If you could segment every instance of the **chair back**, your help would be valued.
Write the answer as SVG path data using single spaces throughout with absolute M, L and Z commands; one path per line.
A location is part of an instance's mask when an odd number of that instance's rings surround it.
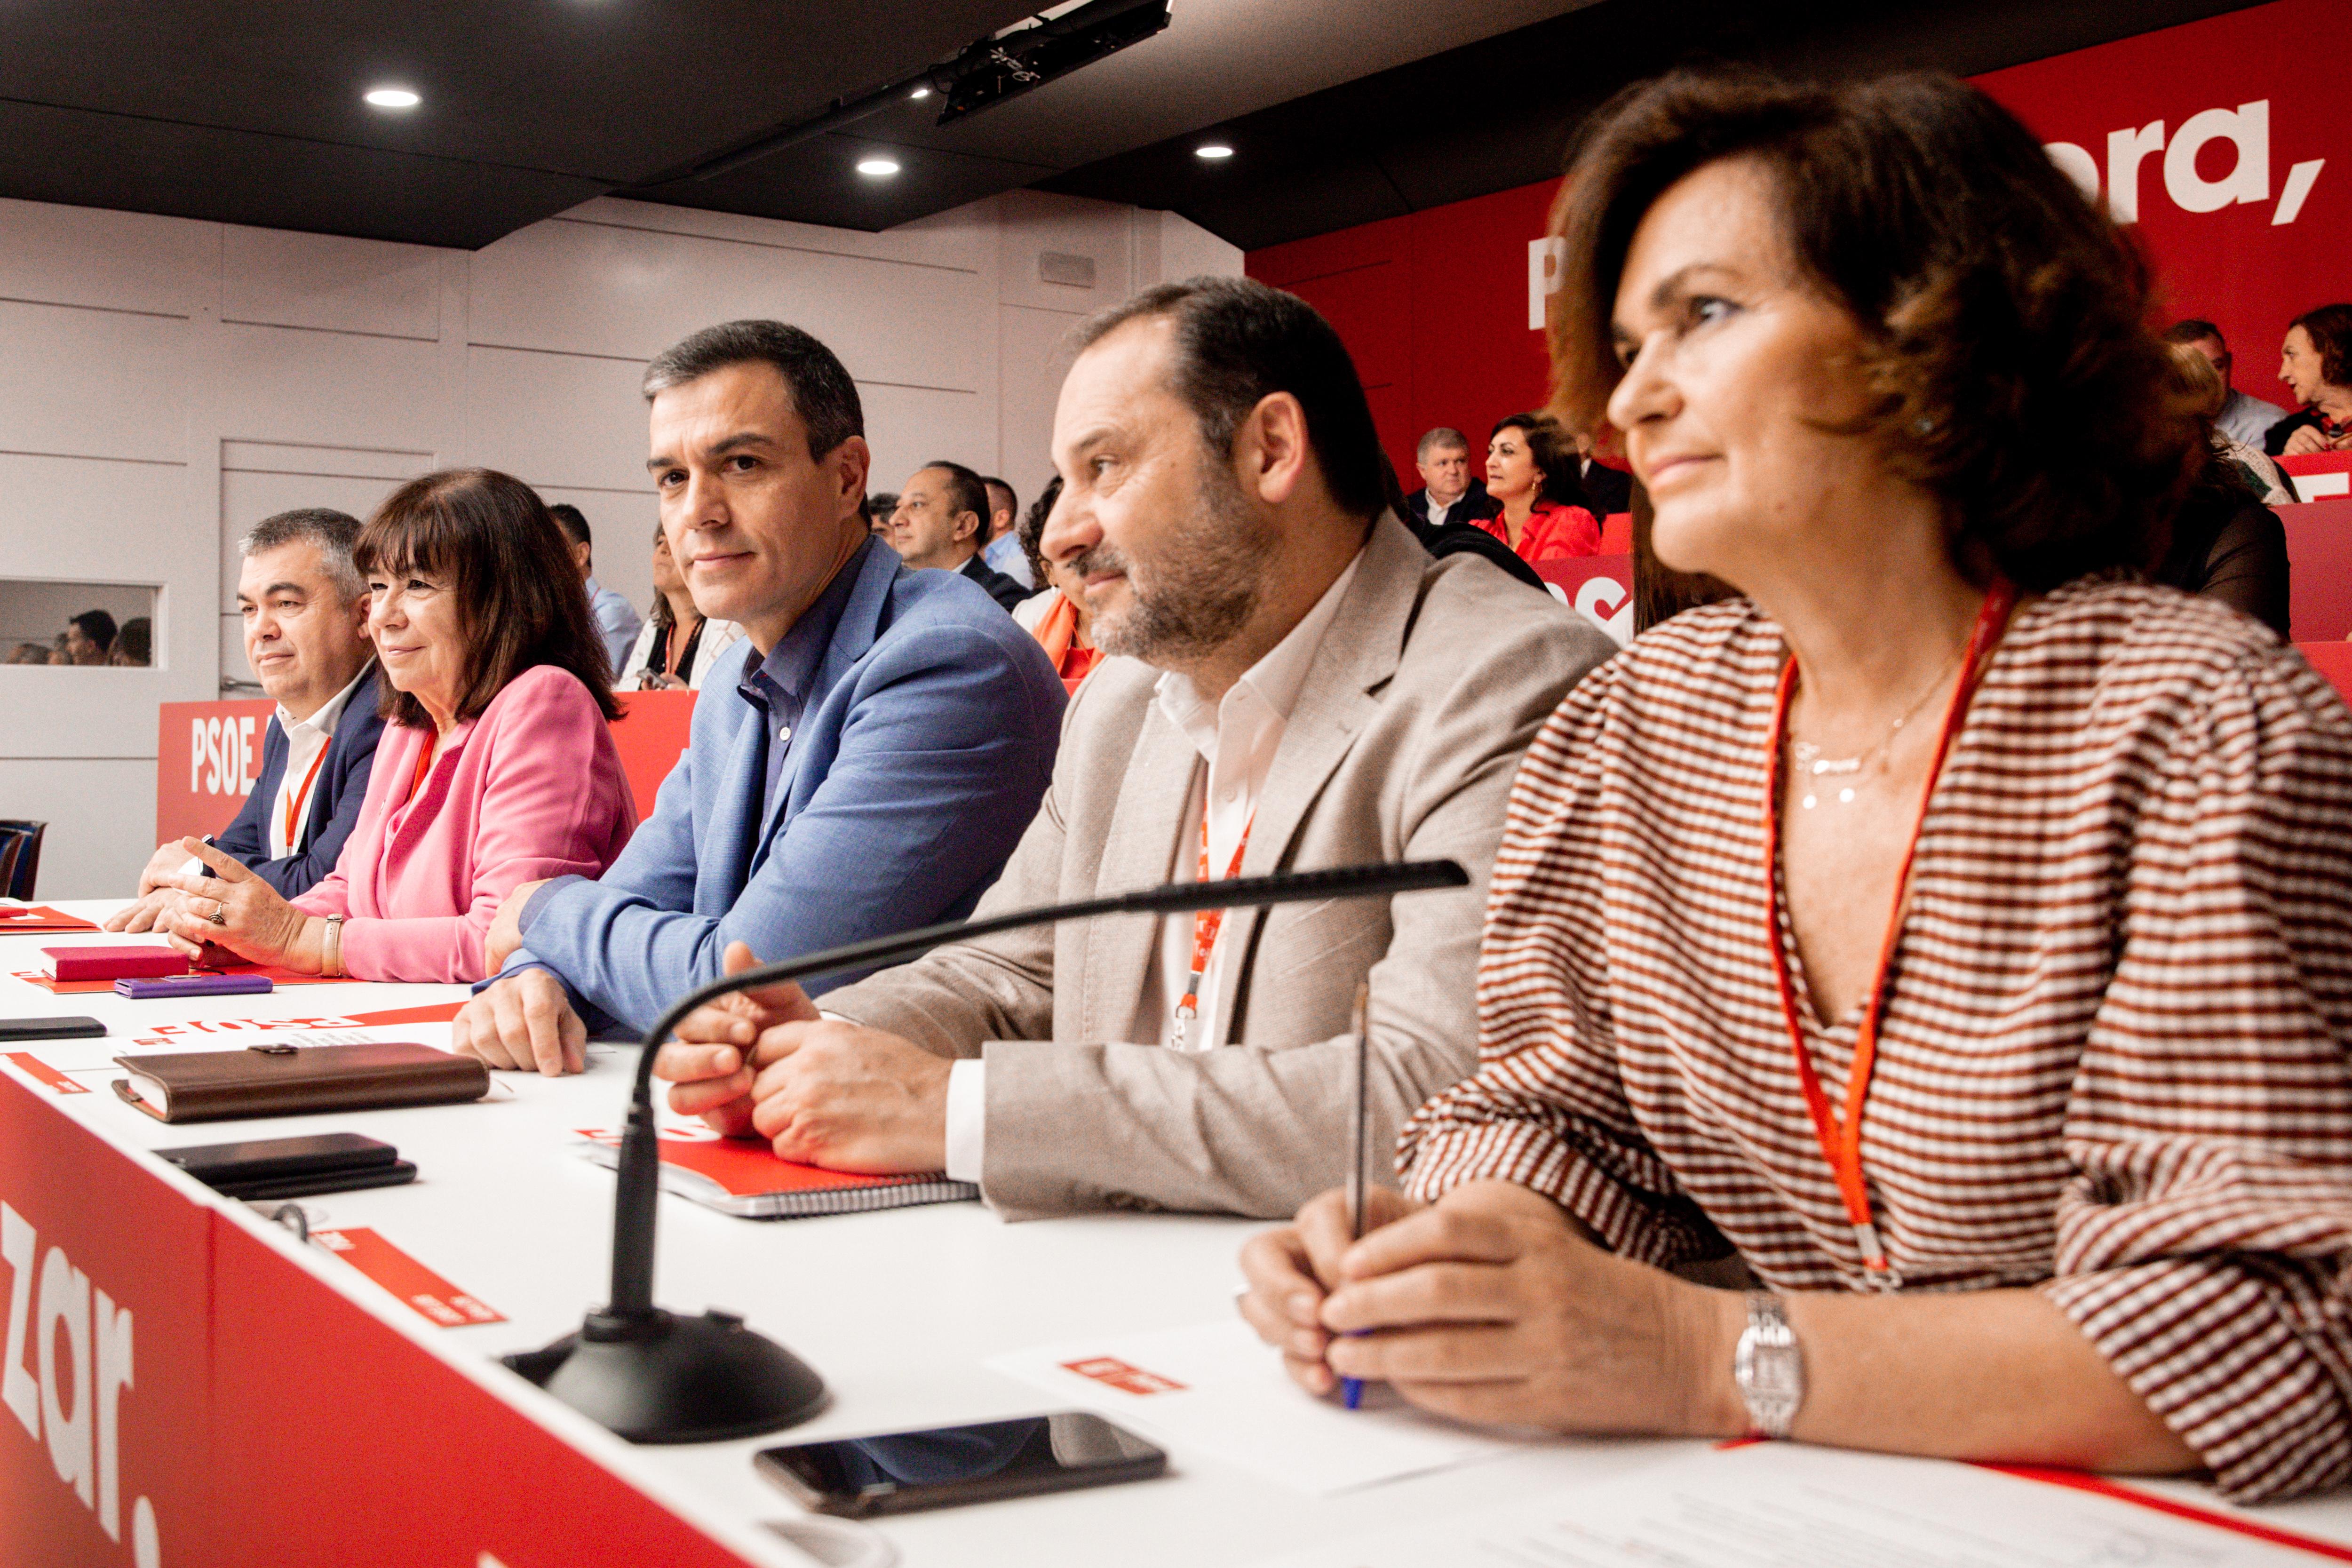
M 34 897 L 46 822 L 22 819 L 0 819 L 0 896 L 28 901 Z

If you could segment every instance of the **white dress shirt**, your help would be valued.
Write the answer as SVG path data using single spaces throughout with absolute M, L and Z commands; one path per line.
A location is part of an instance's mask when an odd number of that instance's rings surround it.
M 1433 495 L 1424 491 L 1424 503 L 1427 518 L 1427 526 L 1433 530 L 1444 526 L 1448 514 L 1464 498 L 1458 495 L 1453 501 L 1443 503 L 1436 502 Z
M 1290 715 L 1314 659 L 1360 563 L 1360 552 L 1339 574 L 1305 616 L 1213 706 L 1182 673 L 1165 672 L 1156 686 L 1157 707 L 1191 740 L 1200 757 L 1171 875 L 1177 881 L 1197 880 L 1200 811 L 1207 810 L 1209 875 L 1221 879 L 1234 862 L 1245 827 L 1252 822 Z M 1176 1007 L 1191 978 L 1195 927 L 1193 914 L 1162 918 L 1158 940 L 1159 962 L 1148 973 L 1129 1040 L 1174 1044 Z M 985 1060 L 960 1059 L 951 1066 L 946 1104 L 945 1167 L 951 1179 L 979 1182 L 985 1146 Z M 1199 984 L 1197 1016 L 1189 1024 L 1187 1052 L 1205 1051 L 1225 1043 L 1213 1037 L 1227 973 L 1228 943 L 1221 931 Z
M 352 691 L 373 666 L 372 658 L 353 679 L 306 719 L 296 720 L 281 703 L 275 716 L 288 742 L 287 765 L 266 821 L 268 858 L 274 860 L 291 855 L 300 839 L 302 824 L 310 812 L 317 785 L 314 763 L 323 772 L 322 760 Z M 287 816 L 289 804 L 296 807 L 293 832 L 288 833 Z

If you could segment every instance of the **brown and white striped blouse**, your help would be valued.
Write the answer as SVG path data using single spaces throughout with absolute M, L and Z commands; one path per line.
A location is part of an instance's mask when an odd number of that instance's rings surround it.
M 1862 1150 L 1878 1228 L 1907 1289 L 2039 1286 L 2242 1500 L 2336 1484 L 2352 1465 L 2352 714 L 2303 661 L 2254 623 L 2206 601 L 2128 582 L 2084 580 L 2023 606 L 1997 651 L 1937 787 L 1918 847 L 1910 910 L 1893 969 Z M 1496 867 L 1479 979 L 1483 1066 L 1407 1126 L 1400 1157 L 1419 1196 L 1496 1176 L 1552 1195 L 1624 1256 L 1662 1265 L 1737 1250 L 1767 1285 L 1783 1290 L 1864 1289 L 1852 1229 L 1803 1103 L 1772 972 L 1766 916 L 1777 900 L 1760 865 L 1768 729 L 1785 648 L 1778 628 L 1743 600 L 1685 613 L 1641 639 L 1571 692 L 1525 759 Z M 1839 1103 L 1859 1012 L 1829 1027 L 1807 1024 L 1823 1089 Z

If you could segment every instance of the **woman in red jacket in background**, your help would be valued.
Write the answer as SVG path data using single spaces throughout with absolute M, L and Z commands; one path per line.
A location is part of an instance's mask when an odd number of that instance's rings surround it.
M 1541 414 L 1513 415 L 1497 423 L 1491 433 L 1486 470 L 1487 493 L 1504 507 L 1499 517 L 1475 521 L 1477 526 L 1508 543 L 1522 559 L 1531 562 L 1598 553 L 1601 533 L 1600 522 L 1584 500 L 1576 452 L 1552 420 Z

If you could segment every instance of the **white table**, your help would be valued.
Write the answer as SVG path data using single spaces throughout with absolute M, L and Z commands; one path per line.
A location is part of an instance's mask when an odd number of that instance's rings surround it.
M 635 1050 L 596 1046 L 584 1076 L 560 1079 L 501 1073 L 499 1099 L 464 1106 L 167 1127 L 99 1092 L 45 1100 L 121 1151 L 348 1129 L 394 1142 L 422 1172 L 415 1184 L 303 1200 L 322 1226 L 368 1226 L 509 1320 L 504 1323 L 438 1330 L 373 1285 L 241 1205 L 200 1196 L 570 1446 L 689 1519 L 748 1561 L 803 1568 L 808 1559 L 761 1528 L 799 1510 L 755 1475 L 750 1455 L 769 1444 L 1032 1414 L 1046 1406 L 1038 1392 L 981 1365 L 998 1353 L 1090 1333 L 1183 1326 L 1230 1314 L 1246 1222 L 1127 1214 L 1006 1226 L 975 1203 L 786 1223 L 736 1220 L 672 1196 L 661 1200 L 656 1300 L 677 1310 L 730 1308 L 800 1354 L 828 1380 L 832 1405 L 786 1436 L 684 1447 L 635 1447 L 612 1437 L 494 1364 L 498 1354 L 538 1346 L 572 1328 L 605 1294 L 614 1178 L 578 1156 L 577 1129 L 619 1125 Z M 1236 1564 L 1330 1539 L 1632 1470 L 1687 1450 L 1683 1444 L 1563 1442 L 1329 1499 L 1307 1498 L 1201 1455 L 1173 1449 L 1168 1479 L 884 1520 L 877 1527 L 910 1564 Z M 61 997 L 0 977 L 0 1016 L 87 1011 L 123 1037 L 165 1019 L 298 1016 L 408 1006 L 462 996 L 461 987 L 321 985 L 200 1002 L 132 1003 L 110 994 Z M 2352 1500 L 2342 1496 L 2263 1510 L 2278 1526 L 2352 1543 Z M 31 968 L 33 948 L 82 938 L 0 938 L 0 972 Z M 76 1076 L 101 1090 L 116 1073 L 92 1069 Z M 446 1026 L 420 1026 L 415 1037 L 440 1044 Z M 61 906 L 89 917 L 109 904 Z M 2178 1489 L 2211 1506 L 2210 1491 Z

